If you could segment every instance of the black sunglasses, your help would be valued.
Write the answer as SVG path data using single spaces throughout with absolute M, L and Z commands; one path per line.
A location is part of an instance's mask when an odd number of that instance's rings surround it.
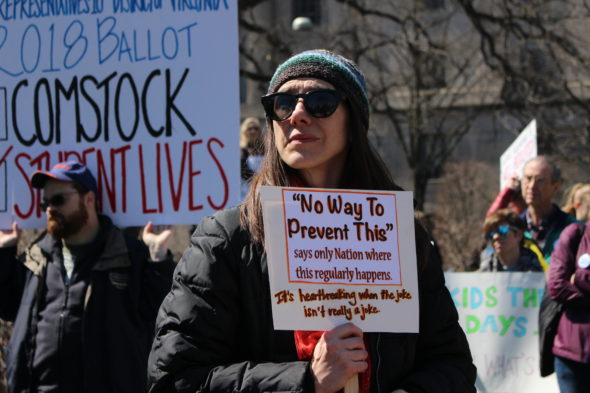
M 54 195 L 50 198 L 47 200 L 43 200 L 40 204 L 40 209 L 44 211 L 50 206 L 57 207 L 59 207 L 63 205 L 66 201 L 66 195 L 68 195 L 78 193 L 78 191 L 73 191 L 71 192 L 60 193 L 55 195 Z
M 293 94 L 285 92 L 274 93 L 260 97 L 262 104 L 265 110 L 266 116 L 275 121 L 282 121 L 288 119 L 292 114 L 297 104 L 299 98 L 303 98 L 303 103 L 306 110 L 310 115 L 316 118 L 323 118 L 328 117 L 335 112 L 339 104 L 345 97 L 343 93 L 335 90 L 321 89 L 299 94 Z

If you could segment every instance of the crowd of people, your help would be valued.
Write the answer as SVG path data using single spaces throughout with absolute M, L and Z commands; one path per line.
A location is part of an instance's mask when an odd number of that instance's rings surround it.
M 483 226 L 483 234 L 488 242 L 480 257 L 480 271 L 545 271 L 547 284 L 539 315 L 541 376 L 547 376 L 555 371 L 561 393 L 576 393 L 588 391 L 590 386 L 590 232 L 585 223 L 590 220 L 590 184 L 576 183 L 567 194 L 565 204 L 562 209 L 553 201 L 562 183 L 561 171 L 548 157 L 538 156 L 525 163 L 521 182 L 517 177 L 512 178 L 510 184 L 500 192 L 488 211 Z
M 240 128 L 242 204 L 204 218 L 196 228 L 180 261 L 176 265 L 168 248 L 171 230 L 147 224 L 140 240 L 127 235 L 97 210 L 97 181 L 88 168 L 77 162 L 64 162 L 31 175 L 30 185 L 43 191 L 42 209 L 47 215 L 46 230 L 17 256 L 17 245 L 21 232 L 17 224 L 0 234 L 0 318 L 15 322 L 6 357 L 9 392 L 249 392 L 278 391 L 332 393 L 342 390 L 351 378 L 358 374 L 359 392 L 475 392 L 476 371 L 465 335 L 458 322 L 458 314 L 444 282 L 442 263 L 433 238 L 415 221 L 419 298 L 419 333 L 367 333 L 351 322 L 326 331 L 274 331 L 259 186 L 286 186 L 400 191 L 388 170 L 368 142 L 369 104 L 363 73 L 354 62 L 330 51 L 315 50 L 299 53 L 278 66 L 261 101 L 266 117 L 266 133 L 257 118 L 245 118 Z M 545 272 L 548 284 L 540 324 L 549 328 L 542 336 L 542 375 L 556 370 L 561 393 L 589 391 L 590 383 L 590 229 L 583 224 L 590 219 L 590 184 L 576 184 L 568 195 L 566 205 L 561 209 L 553 202 L 562 183 L 560 170 L 548 157 L 538 156 L 526 162 L 521 180 L 517 176 L 501 191 L 487 213 L 481 229 L 487 245 L 480 254 L 480 272 L 524 271 Z

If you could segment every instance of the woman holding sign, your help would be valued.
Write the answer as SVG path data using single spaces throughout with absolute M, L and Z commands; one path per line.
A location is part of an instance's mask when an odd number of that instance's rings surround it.
M 253 179 L 250 192 L 241 206 L 223 211 L 203 220 L 191 238 L 191 245 L 178 265 L 171 291 L 161 306 L 157 323 L 157 332 L 149 362 L 150 392 L 194 391 L 225 392 L 289 391 L 294 392 L 337 392 L 354 376 L 359 374 L 360 392 L 474 392 L 475 371 L 466 339 L 457 321 L 457 313 L 444 283 L 440 259 L 425 231 L 416 224 L 416 232 L 420 309 L 420 334 L 365 333 L 350 322 L 326 332 L 275 331 L 273 327 L 266 253 L 264 247 L 264 231 L 259 189 L 261 185 L 325 188 L 352 188 L 366 190 L 400 190 L 368 143 L 369 105 L 363 75 L 354 63 L 338 55 L 320 49 L 295 55 L 277 68 L 262 102 L 267 116 L 266 153 L 262 169 Z

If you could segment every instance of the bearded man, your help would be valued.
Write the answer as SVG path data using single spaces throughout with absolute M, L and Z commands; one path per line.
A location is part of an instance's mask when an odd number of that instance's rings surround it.
M 8 349 L 7 362 L 9 392 L 145 392 L 147 360 L 152 340 L 157 309 L 170 288 L 174 266 L 167 244 L 171 234 L 169 229 L 156 235 L 150 222 L 143 231 L 143 242 L 128 236 L 112 224 L 111 220 L 97 211 L 98 190 L 95 178 L 85 166 L 77 162 L 71 161 L 57 164 L 48 172 L 36 171 L 31 178 L 31 186 L 44 190 L 41 208 L 47 215 L 47 229 L 17 259 L 16 248 L 20 232 L 16 223 L 11 230 L 0 234 L 0 317 L 15 322 Z

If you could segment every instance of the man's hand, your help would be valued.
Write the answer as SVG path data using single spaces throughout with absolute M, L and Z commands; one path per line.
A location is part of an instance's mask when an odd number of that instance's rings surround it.
M 365 348 L 363 340 L 363 331 L 351 323 L 346 323 L 324 333 L 316 345 L 311 363 L 311 371 L 314 377 L 315 393 L 331 393 L 336 392 L 344 387 L 347 381 L 356 374 L 360 373 L 366 370 L 368 366 L 367 361 L 368 353 Z
M 168 248 L 168 243 L 172 233 L 171 226 L 154 226 L 152 222 L 149 220 L 144 229 L 142 235 L 143 242 L 147 245 L 150 253 L 150 257 L 152 261 L 161 261 L 165 259 Z
M 16 222 L 13 222 L 11 230 L 0 230 L 0 248 L 11 247 L 16 246 L 20 237 L 21 231 Z
M 520 180 L 518 176 L 519 175 L 513 174 L 515 175 L 512 175 L 507 184 L 508 187 L 515 191 L 518 191 L 520 188 Z

